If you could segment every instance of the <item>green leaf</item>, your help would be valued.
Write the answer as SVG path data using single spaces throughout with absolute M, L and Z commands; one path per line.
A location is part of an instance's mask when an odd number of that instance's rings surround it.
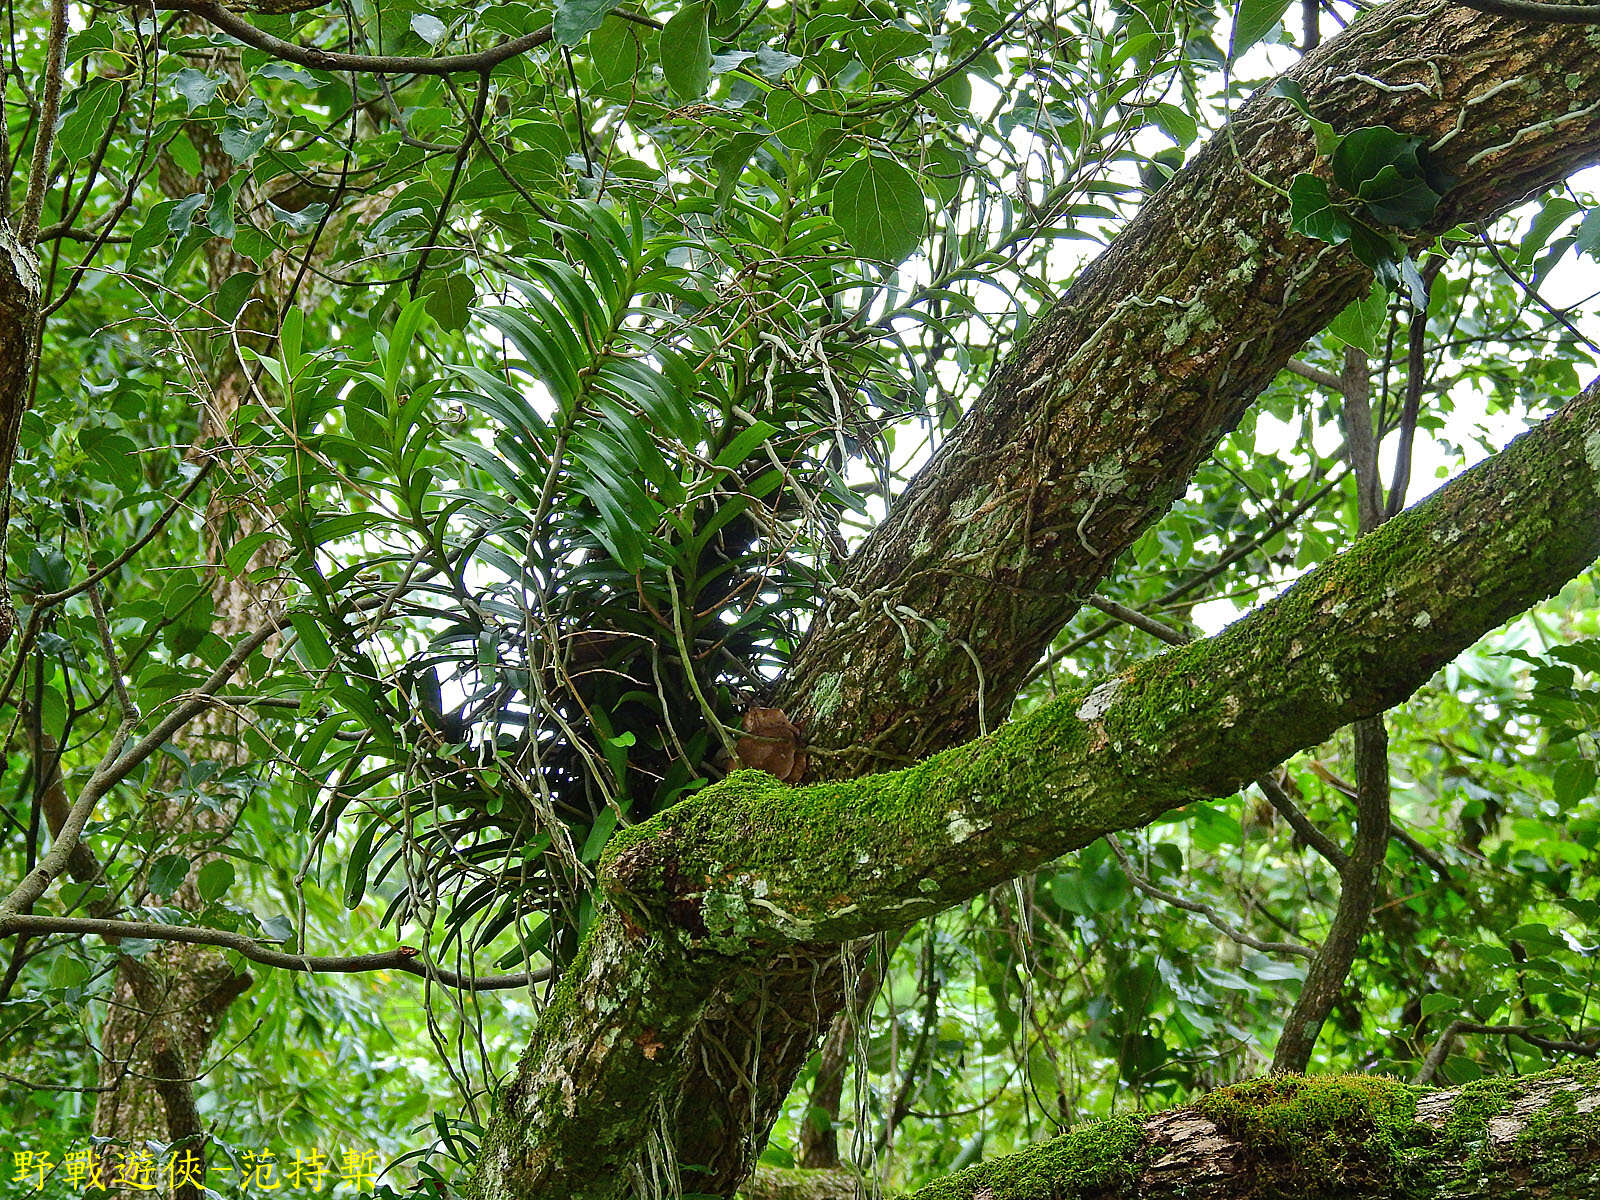
M 1341 205 L 1333 199 L 1327 182 L 1310 173 L 1301 173 L 1292 180 L 1289 189 L 1292 228 L 1305 235 L 1335 245 L 1345 242 L 1351 236 L 1352 224 L 1349 216 Z
M 69 161 L 76 162 L 89 156 L 104 136 L 120 107 L 124 89 L 120 81 L 96 77 L 74 93 L 75 105 L 61 120 L 56 137 L 56 146 Z
M 612 6 L 612 0 L 558 0 L 553 21 L 553 33 L 555 41 L 560 45 L 575 46 L 603 23 Z
M 833 189 L 832 214 L 853 249 L 863 257 L 899 264 L 917 248 L 925 232 L 927 216 L 925 198 L 913 173 L 891 159 L 872 155 L 858 159 L 840 175 Z
M 364 896 L 367 884 L 368 870 L 374 839 L 380 828 L 379 821 L 373 821 L 363 829 L 353 845 L 347 865 L 345 886 L 343 899 L 347 909 L 354 909 L 359 906 Z
M 1430 993 L 1422 998 L 1420 1005 L 1421 1016 L 1425 1018 L 1440 1012 L 1459 1012 L 1465 1007 L 1460 999 L 1454 996 L 1442 993 Z
M 756 447 L 779 432 L 777 428 L 763 421 L 758 420 L 735 436 L 717 455 L 715 461 L 717 466 L 729 468 L 736 467 L 746 459 Z
M 410 24 L 411 30 L 429 44 L 436 46 L 444 40 L 448 32 L 447 25 L 437 17 L 426 13 L 418 13 L 411 17 Z
M 1241 0 L 1236 9 L 1228 56 L 1230 60 L 1238 57 L 1269 33 L 1279 24 L 1290 5 L 1290 0 Z
M 1579 251 L 1600 262 L 1600 206 L 1588 211 L 1578 228 L 1575 237 L 1575 243 Z
M 1387 167 L 1392 167 L 1404 178 L 1422 179 L 1422 171 L 1417 153 L 1422 143 L 1420 138 L 1403 134 L 1386 126 L 1368 126 L 1353 130 L 1341 139 L 1331 158 L 1332 171 L 1337 184 L 1350 193 L 1359 195 L 1364 184 L 1374 180 Z
M 602 80 L 608 87 L 616 88 L 629 83 L 637 77 L 646 60 L 640 26 L 620 18 L 612 17 L 603 21 L 591 34 L 588 45 L 590 58 Z
M 694 3 L 679 11 L 662 29 L 659 41 L 659 51 L 663 73 L 669 88 L 679 99 L 687 101 L 699 99 L 704 95 L 709 82 L 712 59 L 709 36 L 708 13 L 705 3 Z
M 1582 800 L 1593 794 L 1596 781 L 1596 769 L 1594 764 L 1586 759 L 1579 758 L 1565 761 L 1557 765 L 1552 776 L 1553 793 L 1556 803 L 1563 808 L 1570 808 Z
M 54 988 L 67 989 L 80 986 L 90 978 L 92 971 L 88 964 L 71 953 L 62 953 L 55 956 L 50 968 L 48 976 L 49 985 Z
M 1193 143 L 1198 135 L 1198 125 L 1193 115 L 1177 105 L 1166 103 L 1155 103 L 1148 108 L 1147 113 L 1151 121 L 1180 147 L 1186 147 Z
M 1324 158 L 1330 157 L 1339 144 L 1340 138 L 1330 123 L 1317 119 L 1312 113 L 1299 83 L 1293 79 L 1281 78 L 1271 87 L 1270 94 L 1287 97 L 1303 115 L 1313 132 L 1318 155 Z
M 1369 354 L 1374 354 L 1387 316 L 1388 294 L 1382 286 L 1374 286 L 1366 297 L 1351 303 L 1330 322 L 1327 332 L 1346 344 Z
M 207 863 L 197 873 L 197 888 L 200 895 L 206 902 L 214 902 L 227 893 L 235 881 L 235 868 L 227 859 L 218 859 Z
M 171 896 L 182 885 L 188 874 L 190 867 L 190 861 L 187 857 L 177 854 L 167 854 L 156 860 L 149 873 L 147 884 L 148 889 L 151 893 L 161 896 Z
M 275 130 L 275 121 L 263 101 L 258 97 L 252 96 L 246 105 L 229 107 L 228 116 L 218 136 L 221 147 L 237 164 L 246 162 L 262 149 Z
M 717 147 L 711 157 L 711 164 L 717 175 L 715 195 L 719 205 L 726 206 L 736 187 L 740 177 L 755 151 L 768 136 L 762 132 L 743 132 L 737 134 Z
M 580 859 L 586 863 L 592 863 L 597 860 L 615 828 L 618 818 L 617 809 L 609 806 L 601 810 L 595 820 L 580 852 Z
M 432 279 L 425 290 L 427 311 L 442 329 L 450 331 L 461 329 L 466 325 L 470 308 L 476 296 L 475 288 L 470 278 L 461 272 L 444 277 Z
M 210 103 L 225 80 L 223 75 L 209 75 L 191 67 L 186 67 L 168 78 L 166 82 L 184 99 L 190 114 Z
M 240 271 L 229 276 L 218 289 L 213 305 L 213 310 L 219 318 L 231 322 L 236 318 L 253 291 L 259 278 L 257 274 L 246 271 Z
M 1433 214 L 1441 197 L 1424 179 L 1415 176 L 1407 177 L 1395 164 L 1385 164 L 1376 175 L 1365 181 L 1357 191 L 1368 215 L 1378 223 L 1408 229 L 1419 229 Z

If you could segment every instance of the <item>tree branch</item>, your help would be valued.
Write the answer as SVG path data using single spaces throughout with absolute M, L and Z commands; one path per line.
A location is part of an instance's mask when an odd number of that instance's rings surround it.
M 459 990 L 482 991 L 528 987 L 551 977 L 548 968 L 526 973 L 482 976 L 464 975 L 429 962 L 415 947 L 401 946 L 389 951 L 355 955 L 304 955 L 274 949 L 242 934 L 213 929 L 111 919 L 18 915 L 7 920 L 0 936 L 25 935 L 35 933 L 59 933 L 100 936 L 109 940 L 128 938 L 211 946 L 236 951 L 251 961 L 275 968 L 313 973 L 360 973 L 384 970 L 404 972 Z
M 743 771 L 613 839 L 601 875 L 607 892 L 648 926 L 671 925 L 699 945 L 725 953 L 794 942 L 841 941 L 889 930 L 963 901 L 1116 829 L 1133 828 L 1190 801 L 1226 794 L 1349 722 L 1375 716 L 1413 693 L 1443 664 L 1498 624 L 1554 592 L 1600 552 L 1600 389 L 1599 382 L 1560 412 L 1217 635 L 1144 662 L 1077 695 L 1057 700 L 991 735 L 905 770 L 848 782 L 790 788 L 759 772 Z M 893 859 L 883 853 L 886 830 L 893 832 Z
M 553 38 L 553 26 L 547 26 L 476 52 L 441 56 L 366 55 L 324 50 L 288 41 L 259 29 L 228 9 L 214 3 L 192 3 L 187 0 L 165 0 L 157 8 L 188 12 L 200 17 L 238 41 L 284 61 L 316 70 L 376 74 L 396 74 L 441 76 L 459 73 L 483 73 L 528 51 L 548 44 Z

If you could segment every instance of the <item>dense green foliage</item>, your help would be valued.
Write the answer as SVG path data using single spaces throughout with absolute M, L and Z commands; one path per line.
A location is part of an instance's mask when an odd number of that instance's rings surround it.
M 6 569 L 20 623 L 0 662 L 0 874 L 9 890 L 48 846 L 53 781 L 72 793 L 116 736 L 120 685 L 148 720 L 200 685 L 245 632 L 284 621 L 203 725 L 173 740 L 112 792 L 87 829 L 104 876 L 55 888 L 33 911 L 211 926 L 314 955 L 414 946 L 464 974 L 561 971 L 592 914 L 592 873 L 612 832 L 670 806 L 731 766 L 745 708 L 762 703 L 852 546 L 957 419 L 1036 311 L 1250 92 L 1298 54 L 1280 2 L 1217 10 L 1185 0 L 947 7 L 855 0 L 667 5 L 356 3 L 246 20 L 295 45 L 386 56 L 469 53 L 553 24 L 553 39 L 479 74 L 326 70 L 238 44 L 196 14 L 75 6 L 40 240 L 47 318 L 34 395 L 22 429 Z M 1599 597 L 1591 575 L 1462 656 L 1388 722 L 1396 824 L 1370 929 L 1313 1066 L 1411 1075 L 1451 1020 L 1521 1027 L 1523 1035 L 1462 1035 L 1439 1072 L 1450 1083 L 1545 1066 L 1552 1042 L 1594 1045 L 1600 1021 Z M 1133 884 L 1105 841 L 887 944 L 887 983 L 857 1035 L 838 1125 L 846 1152 L 899 1188 L 1097 1116 L 1163 1106 L 1263 1069 L 1304 964 L 1244 947 Z M 1343 455 L 1340 393 L 1308 375 L 1365 374 L 1378 438 L 1418 443 L 1413 479 L 1450 474 L 1551 410 L 1593 374 L 1600 209 L 1578 180 L 1486 228 L 1458 229 L 1411 257 L 1385 234 L 1362 252 L 1381 277 L 1259 402 L 1105 588 L 1106 597 L 1190 633 L 1217 627 L 1355 539 L 1357 496 Z M 487 1090 L 511 1068 L 550 986 L 458 993 L 405 974 L 312 974 L 258 967 L 201 1067 L 199 1110 L 227 1152 L 375 1149 L 396 1187 L 457 1176 L 480 1136 Z M 117 956 L 159 955 L 156 942 L 58 936 L 0 940 L 0 1152 L 86 1146 Z M 1317 944 L 1336 906 L 1339 876 L 1254 791 L 1176 812 L 1121 842 L 1144 882 L 1217 907 L 1260 940 Z M 1335 243 L 1430 212 L 1437 194 L 1415 144 L 1371 128 L 1326 146 L 1335 183 L 1282 181 L 1299 229 Z M 1020 712 L 1158 650 L 1151 635 L 1088 609 L 1061 636 L 1018 702 Z M 4 117 L 15 207 L 38 129 L 49 12 L 11 3 Z M 1348 736 L 1286 764 L 1282 786 L 1338 845 L 1352 841 Z M 791 1166 L 811 1077 L 798 1085 L 765 1160 Z

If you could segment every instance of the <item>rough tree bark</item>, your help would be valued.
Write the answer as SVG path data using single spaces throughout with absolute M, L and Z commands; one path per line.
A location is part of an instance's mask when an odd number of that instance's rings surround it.
M 37 358 L 40 327 L 40 282 L 36 257 L 4 218 L 0 215 L 0 486 L 5 490 L 0 501 L 0 563 L 4 563 L 11 508 L 10 476 L 24 414 L 29 402 L 32 375 Z M 15 627 L 15 614 L 8 589 L 0 579 L 0 649 L 9 642 Z
M 790 787 L 762 772 L 742 771 L 614 838 L 601 865 L 602 916 L 558 990 L 511 1087 L 502 1094 L 480 1160 L 475 1189 L 484 1198 L 611 1200 L 672 1163 L 667 1103 L 696 1064 L 671 1050 L 715 1002 L 758 1005 L 770 981 L 752 966 L 780 962 L 805 977 L 808 949 L 901 928 L 1118 829 L 1133 828 L 1194 800 L 1229 794 L 1292 753 L 1402 700 L 1484 633 L 1550 594 L 1600 556 L 1600 386 L 1598 382 L 1543 425 L 1393 520 L 1221 633 L 1147 661 L 911 768 L 849 781 Z
M 1301 170 L 1324 170 L 1297 110 L 1268 90 L 1243 105 L 1229 127 L 1157 194 L 1110 248 L 1067 289 L 853 560 L 797 655 L 776 700 L 812 740 L 837 752 L 810 761 L 840 778 L 915 760 L 997 724 L 1043 649 L 1126 547 L 1180 495 L 1193 471 L 1299 346 L 1368 285 L 1371 274 L 1346 251 L 1294 235 L 1280 188 Z M 1496 214 L 1600 157 L 1600 31 L 1510 21 L 1432 0 L 1405 0 L 1363 16 L 1291 70 L 1315 112 L 1340 130 L 1383 123 L 1424 138 L 1437 169 L 1457 181 L 1420 237 Z M 776 980 L 761 997 L 758 1022 L 745 1006 L 713 1000 L 684 1053 L 693 1065 L 673 1106 L 679 1162 L 703 1165 L 692 1186 L 725 1196 L 746 1176 L 791 1085 L 839 1003 L 836 946 L 818 946 L 814 977 L 786 974 L 804 986 L 786 992 Z M 819 1023 L 809 1039 L 792 1035 L 806 1021 Z

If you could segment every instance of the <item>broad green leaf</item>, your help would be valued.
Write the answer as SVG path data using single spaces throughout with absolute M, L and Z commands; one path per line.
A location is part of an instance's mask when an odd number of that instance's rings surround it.
M 150 892 L 163 897 L 171 896 L 182 885 L 188 874 L 190 867 L 190 859 L 180 854 L 169 854 L 158 858 L 152 866 L 148 876 L 147 885 Z
M 210 103 L 225 80 L 223 75 L 210 75 L 191 67 L 186 67 L 171 76 L 165 81 L 184 99 L 190 114 Z
M 1350 236 L 1352 225 L 1349 215 L 1341 205 L 1333 199 L 1326 181 L 1308 173 L 1301 173 L 1292 180 L 1289 189 L 1292 228 L 1305 235 L 1336 245 L 1345 242 Z
M 1600 261 L 1600 206 L 1588 210 L 1579 226 L 1576 235 L 1576 245 L 1578 249 L 1596 261 Z
M 1229 46 L 1229 59 L 1237 58 L 1278 26 L 1289 7 L 1291 0 L 1241 0 L 1235 10 L 1233 29 Z
M 437 17 L 427 13 L 419 13 L 411 17 L 410 24 L 411 30 L 432 46 L 443 42 L 449 30 L 444 22 Z
M 1338 185 L 1353 194 L 1359 194 L 1363 185 L 1373 180 L 1387 167 L 1393 167 L 1401 177 L 1420 179 L 1422 174 L 1418 154 L 1422 139 L 1404 134 L 1386 126 L 1367 126 L 1353 130 L 1341 139 L 1331 158 L 1332 172 Z
M 575 46 L 594 30 L 600 26 L 613 6 L 612 0 L 558 0 L 553 21 L 553 35 L 558 45 Z
M 927 223 L 926 202 L 914 174 L 893 160 L 871 154 L 856 161 L 842 173 L 834 185 L 832 214 L 854 250 L 864 257 L 899 264 L 920 245 Z
M 663 74 L 671 92 L 681 100 L 687 101 L 701 99 L 709 83 L 712 58 L 709 35 L 707 6 L 703 3 L 693 3 L 682 9 L 660 30 L 659 51 Z
M 205 864 L 197 873 L 197 888 L 200 895 L 206 902 L 214 902 L 226 894 L 235 882 L 235 869 L 232 863 L 225 859 L 217 859 Z
M 1366 297 L 1351 303 L 1329 323 L 1328 333 L 1350 346 L 1370 354 L 1375 354 L 1387 316 L 1388 294 L 1382 286 L 1374 286 Z
M 1406 176 L 1394 164 L 1388 164 L 1363 183 L 1357 192 L 1368 214 L 1378 223 L 1408 229 L 1419 229 L 1433 214 L 1441 197 L 1426 181 L 1417 176 Z
M 74 93 L 75 105 L 61 120 L 56 134 L 56 147 L 70 161 L 77 162 L 89 156 L 105 135 L 108 126 L 115 118 L 123 97 L 124 86 L 120 81 L 104 78 L 95 78 Z
M 646 60 L 642 27 L 617 17 L 608 17 L 591 33 L 588 44 L 590 58 L 602 80 L 608 87 L 619 88 L 636 79 Z
M 475 288 L 470 277 L 463 273 L 456 273 L 445 277 L 432 279 L 426 289 L 426 307 L 428 313 L 442 329 L 449 331 L 461 329 L 466 325 L 470 307 L 476 297 Z

